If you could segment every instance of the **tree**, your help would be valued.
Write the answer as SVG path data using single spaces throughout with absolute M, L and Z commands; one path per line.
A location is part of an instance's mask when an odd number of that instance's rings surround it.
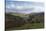
M 33 15 L 29 15 L 29 17 L 28 21 L 31 23 L 33 18 L 35 17 Z

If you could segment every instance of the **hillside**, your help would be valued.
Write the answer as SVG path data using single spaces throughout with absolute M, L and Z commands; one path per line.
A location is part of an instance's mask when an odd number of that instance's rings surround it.
M 11 13 L 5 14 L 6 21 L 5 19 L 6 23 L 6 28 L 9 29 L 13 29 L 11 28 L 15 29 L 13 28 L 18 29 L 23 29 L 36 28 L 43 28 L 44 26 L 44 13 L 42 13 L 44 12 L 40 13 L 28 14 L 21 14 L 15 13 L 17 14 Z M 38 24 L 39 24 L 39 25 L 38 26 Z

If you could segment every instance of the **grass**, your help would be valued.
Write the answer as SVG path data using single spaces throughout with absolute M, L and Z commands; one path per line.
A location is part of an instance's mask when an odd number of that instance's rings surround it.
M 23 17 L 28 17 L 30 15 L 26 14 L 11 14 L 11 15 Z
M 11 30 L 18 30 L 29 29 L 35 29 L 44 28 L 44 24 L 42 23 L 31 23 L 33 24 L 28 23 L 28 24 L 23 25 L 20 27 L 15 27 L 8 29 Z

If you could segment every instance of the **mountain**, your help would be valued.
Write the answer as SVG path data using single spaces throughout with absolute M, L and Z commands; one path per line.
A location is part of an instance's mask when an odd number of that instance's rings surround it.
M 43 15 L 44 17 L 44 12 L 39 12 L 41 13 L 31 13 L 31 15 L 38 16 L 40 15 L 41 17 Z

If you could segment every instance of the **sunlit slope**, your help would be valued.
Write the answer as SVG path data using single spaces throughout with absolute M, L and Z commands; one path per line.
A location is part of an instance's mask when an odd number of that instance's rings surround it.
M 28 17 L 30 15 L 26 14 L 11 14 L 11 15 L 23 17 Z

